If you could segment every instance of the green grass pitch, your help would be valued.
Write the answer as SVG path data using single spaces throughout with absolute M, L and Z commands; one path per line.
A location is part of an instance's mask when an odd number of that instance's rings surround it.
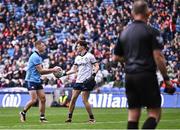
M 89 124 L 87 123 L 88 119 L 87 111 L 83 108 L 76 108 L 74 112 L 73 121 L 72 123 L 68 124 L 64 123 L 65 120 L 68 112 L 67 108 L 47 108 L 46 111 L 46 116 L 49 122 L 47 123 L 41 123 L 39 122 L 39 118 L 38 107 L 34 107 L 30 109 L 30 110 L 27 114 L 27 120 L 25 123 L 21 123 L 19 119 L 19 114 L 20 108 L 0 108 L 0 129 L 19 129 L 17 130 L 24 129 L 55 129 L 126 129 L 127 119 L 127 109 L 115 108 L 101 109 L 103 108 L 95 109 L 94 107 L 93 111 L 96 119 L 96 123 L 94 124 Z M 180 129 L 180 109 L 176 108 L 178 109 L 163 109 L 162 112 L 162 116 L 161 121 L 158 126 L 158 129 Z M 143 121 L 146 117 L 146 112 L 143 108 L 142 115 L 140 122 L 140 128 L 142 125 Z

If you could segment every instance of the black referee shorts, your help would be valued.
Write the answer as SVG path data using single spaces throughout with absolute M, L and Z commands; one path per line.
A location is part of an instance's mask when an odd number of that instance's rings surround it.
M 126 94 L 128 102 L 128 106 L 130 109 L 133 108 L 139 108 L 147 106 L 145 107 L 149 108 L 160 108 L 161 106 L 161 102 L 160 89 L 158 83 L 157 77 L 155 73 L 147 72 L 143 72 L 145 73 L 131 74 L 126 74 L 126 79 L 125 77 L 126 83 L 125 82 L 126 90 Z

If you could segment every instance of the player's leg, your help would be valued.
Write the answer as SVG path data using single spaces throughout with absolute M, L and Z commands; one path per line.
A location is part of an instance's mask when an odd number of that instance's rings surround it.
M 45 117 L 45 105 L 46 99 L 45 94 L 43 89 L 39 89 L 41 90 L 37 90 L 37 95 L 39 98 L 39 102 L 40 100 L 39 105 L 40 117 L 40 121 L 43 122 L 47 122 L 47 119 Z
M 139 108 L 129 108 L 128 111 L 128 122 L 127 126 L 128 124 L 127 128 L 130 129 L 138 129 L 138 125 L 141 113 L 141 109 Z
M 144 123 L 142 127 L 142 129 L 155 129 L 160 119 L 161 113 L 161 100 L 160 91 L 157 78 L 155 74 L 154 75 L 152 74 L 145 74 L 147 75 L 143 77 L 148 77 L 143 81 L 147 82 L 147 83 L 144 89 L 145 90 L 144 93 L 143 99 L 144 99 L 143 101 L 145 105 L 146 106 L 147 106 L 148 117 L 147 118 Z
M 139 91 L 138 92 L 136 82 L 138 81 L 135 81 L 134 77 L 136 77 L 136 75 L 127 74 L 126 77 L 125 88 L 126 86 L 126 95 L 128 103 L 128 118 L 127 129 L 138 129 L 138 126 L 141 113 L 141 99 Z
M 144 123 L 142 129 L 155 129 L 160 119 L 161 115 L 161 108 L 149 108 L 147 109 L 148 115 L 148 117 Z
M 22 112 L 20 112 L 20 118 L 21 122 L 25 122 L 26 120 L 26 112 L 36 103 L 37 99 L 37 95 L 36 90 L 30 90 L 29 93 L 31 99 L 28 101 L 24 108 Z
M 95 122 L 94 115 L 93 115 L 91 107 L 88 101 L 89 96 L 90 92 L 91 91 L 84 91 L 83 90 L 82 95 L 83 102 L 87 111 L 89 115 L 89 119 L 90 117 L 89 121 L 90 123 L 94 123 Z
M 76 101 L 78 97 L 81 92 L 81 90 L 73 90 L 73 92 L 70 103 L 69 108 L 68 112 L 69 110 L 68 117 L 68 119 L 64 122 L 71 122 L 73 113 L 75 106 Z

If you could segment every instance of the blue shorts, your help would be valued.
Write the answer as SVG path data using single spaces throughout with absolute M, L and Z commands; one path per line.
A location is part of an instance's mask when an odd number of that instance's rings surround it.
M 43 87 L 41 83 L 38 83 L 29 81 L 25 81 L 25 85 L 28 90 L 28 91 L 33 90 L 38 90 L 43 89 Z
M 83 83 L 76 83 L 73 85 L 73 89 L 75 90 L 88 91 L 92 91 L 90 90 L 86 87 L 85 87 Z

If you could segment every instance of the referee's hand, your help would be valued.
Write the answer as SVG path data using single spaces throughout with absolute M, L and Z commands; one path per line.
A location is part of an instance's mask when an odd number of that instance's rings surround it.
M 174 94 L 176 90 L 175 87 L 174 88 L 170 80 L 166 80 L 165 82 L 164 80 L 165 86 L 164 92 L 168 94 L 173 95 Z

